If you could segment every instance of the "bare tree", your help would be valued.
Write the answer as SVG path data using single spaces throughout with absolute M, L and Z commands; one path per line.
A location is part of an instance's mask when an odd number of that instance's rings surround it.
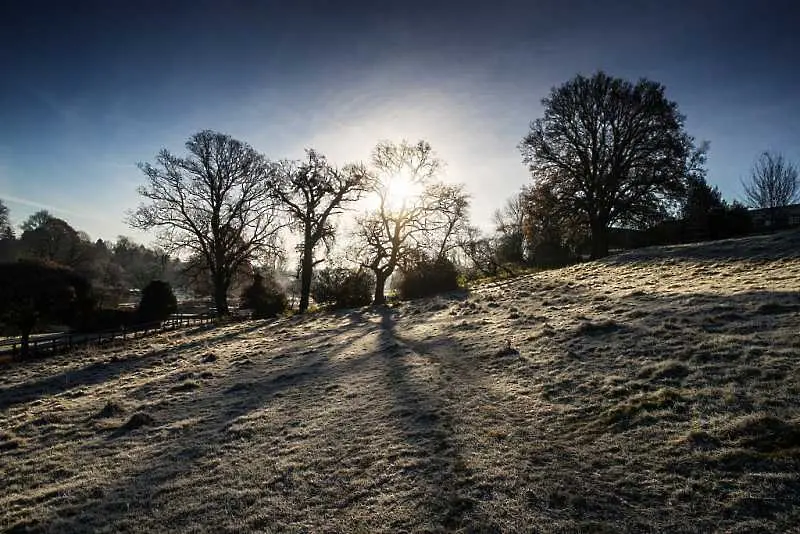
M 378 208 L 358 219 L 353 248 L 351 252 L 359 265 L 373 272 L 376 282 L 374 298 L 374 304 L 385 304 L 385 284 L 402 260 L 418 247 L 415 237 L 425 230 L 425 218 L 431 211 L 431 197 L 425 194 L 433 183 L 443 163 L 435 156 L 429 143 L 422 140 L 413 145 L 404 140 L 398 144 L 385 141 L 378 144 L 371 155 L 376 177 L 373 188 L 378 198 Z M 408 192 L 413 187 L 421 189 L 421 193 L 400 195 L 403 198 L 394 198 L 400 182 Z
M 307 150 L 306 160 L 301 162 L 284 162 L 273 190 L 275 196 L 280 202 L 292 220 L 292 224 L 303 236 L 301 247 L 300 277 L 301 281 L 299 310 L 302 314 L 308 309 L 313 269 L 325 259 L 316 260 L 314 254 L 315 249 L 322 241 L 329 251 L 335 236 L 335 228 L 331 221 L 331 217 L 343 212 L 343 205 L 358 200 L 371 185 L 369 173 L 363 165 L 348 165 L 340 169 L 328 163 L 325 156 L 313 150 Z
M 520 148 L 536 182 L 549 188 L 563 209 L 581 214 L 591 235 L 592 257 L 607 255 L 609 230 L 614 225 L 645 227 L 665 218 L 682 192 L 686 175 L 703 173 L 704 148 L 697 150 L 691 137 L 685 132 L 683 116 L 678 112 L 677 105 L 665 97 L 663 85 L 643 79 L 634 84 L 599 72 L 590 78 L 579 76 L 556 88 L 542 102 L 545 110 L 544 117 L 533 122 L 528 135 L 522 140 Z
M 768 209 L 770 216 L 770 224 L 774 227 L 779 209 L 800 200 L 800 180 L 797 167 L 785 159 L 782 155 L 769 152 L 763 152 L 753 167 L 749 181 L 743 183 L 746 202 L 750 207 Z
M 520 192 L 509 198 L 501 209 L 497 209 L 493 214 L 493 222 L 500 239 L 498 251 L 503 260 L 521 264 L 524 260 L 524 233 L 526 212 L 525 207 L 524 192 Z
M 421 228 L 418 239 L 418 247 L 429 254 L 434 261 L 446 259 L 454 251 L 458 249 L 461 237 L 466 234 L 468 227 L 468 210 L 470 202 L 470 198 L 463 184 L 447 184 L 439 182 L 430 184 L 423 192 L 423 198 L 425 209 L 423 216 L 419 221 Z
M 278 233 L 283 226 L 278 208 L 271 193 L 271 184 L 275 171 L 274 166 L 250 146 L 221 133 L 205 130 L 193 135 L 185 144 L 189 154 L 183 158 L 175 156 L 165 149 L 159 153 L 155 164 L 140 164 L 148 183 L 137 191 L 149 202 L 141 204 L 129 217 L 130 226 L 144 230 L 156 229 L 159 240 L 168 253 L 183 251 L 199 255 L 205 262 L 211 277 L 217 314 L 228 314 L 227 294 L 236 273 L 244 265 L 262 258 L 269 253 L 279 253 Z
M 475 270 L 483 275 L 494 276 L 502 270 L 509 275 L 514 275 L 514 271 L 500 258 L 499 249 L 501 245 L 496 238 L 484 236 L 479 228 L 472 226 L 467 226 L 465 233 L 460 238 L 458 244 L 459 248 Z

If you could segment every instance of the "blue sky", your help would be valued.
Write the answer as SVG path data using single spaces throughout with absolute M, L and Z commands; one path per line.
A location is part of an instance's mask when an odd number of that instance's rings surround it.
M 37 208 L 46 208 L 95 238 L 112 239 L 123 233 L 148 242 L 149 237 L 130 230 L 123 221 L 126 210 L 137 206 L 136 188 L 143 178 L 135 163 L 152 160 L 162 146 L 181 153 L 187 136 L 206 128 L 223 131 L 248 142 L 271 158 L 300 158 L 305 147 L 317 148 L 338 163 L 365 159 L 379 139 L 427 138 L 447 164 L 446 179 L 465 182 L 473 197 L 473 219 L 487 227 L 492 211 L 530 179 L 516 147 L 531 121 L 541 115 L 540 100 L 553 88 L 578 73 L 590 74 L 599 69 L 629 79 L 647 77 L 661 82 L 686 116 L 689 133 L 711 143 L 707 176 L 730 200 L 741 196 L 740 182 L 761 150 L 777 150 L 800 164 L 800 70 L 796 65 L 800 42 L 795 26 L 799 12 L 791 1 L 550 1 L 455 3 L 428 1 L 350 3 L 318 2 L 44 2 L 34 1 L 5 2 L 0 9 L 0 62 L 4 70 L 0 90 L 0 190 L 17 224 Z

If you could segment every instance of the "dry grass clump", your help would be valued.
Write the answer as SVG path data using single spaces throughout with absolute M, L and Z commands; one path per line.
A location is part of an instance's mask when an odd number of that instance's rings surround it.
M 480 286 L 469 291 L 396 306 L 228 325 L 190 333 L 169 333 L 127 346 L 6 366 L 0 374 L 0 475 L 5 483 L 0 499 L 0 531 L 380 532 L 790 532 L 800 523 L 800 376 L 797 372 L 797 333 L 800 329 L 800 235 L 796 232 L 706 244 L 634 251 L 604 260 Z

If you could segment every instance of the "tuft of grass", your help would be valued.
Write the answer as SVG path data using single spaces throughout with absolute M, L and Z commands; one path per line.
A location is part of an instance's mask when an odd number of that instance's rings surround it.
M 644 413 L 668 410 L 674 412 L 684 412 L 688 401 L 681 391 L 673 388 L 666 387 L 653 392 L 641 394 L 616 405 L 607 411 L 602 421 L 607 425 L 621 429 L 626 429 L 631 427 L 641 420 Z
M 638 374 L 638 378 L 643 379 L 649 379 L 652 381 L 679 381 L 689 375 L 691 371 L 687 365 L 682 362 L 674 360 L 668 360 L 643 366 Z
M 99 419 L 103 419 L 117 417 L 124 414 L 125 410 L 123 406 L 119 403 L 112 400 L 108 400 L 104 406 L 94 415 L 94 418 Z
M 606 319 L 595 321 L 587 320 L 581 321 L 575 331 L 578 336 L 598 336 L 614 332 L 624 328 L 624 325 L 612 319 Z
M 129 431 L 137 429 L 144 426 L 151 426 L 155 424 L 154 418 L 150 415 L 144 412 L 135 412 L 128 420 L 119 430 L 125 431 Z
M 787 449 L 800 449 L 800 424 L 796 421 L 787 421 L 769 414 L 750 414 L 732 421 L 720 430 L 720 435 L 731 441 L 737 446 L 762 452 L 775 452 Z

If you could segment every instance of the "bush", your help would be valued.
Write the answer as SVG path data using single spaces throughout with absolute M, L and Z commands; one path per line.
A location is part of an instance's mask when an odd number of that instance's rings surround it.
M 410 299 L 419 298 L 458 289 L 458 272 L 454 264 L 445 258 L 434 261 L 423 259 L 416 262 L 409 268 L 400 272 L 401 278 L 397 288 L 400 299 Z
M 177 310 L 177 301 L 168 282 L 157 280 L 153 280 L 143 289 L 139 306 L 137 312 L 139 322 L 153 322 L 165 320 Z
M 254 277 L 253 284 L 244 289 L 241 296 L 241 307 L 252 310 L 252 317 L 256 319 L 275 317 L 286 310 L 288 306 L 288 301 L 286 296 L 275 280 L 273 276 L 265 277 L 257 273 Z
M 372 292 L 375 282 L 371 274 L 366 271 L 340 267 L 336 268 L 327 268 L 317 272 L 311 290 L 311 297 L 319 304 L 327 304 L 334 308 L 346 308 L 363 306 L 369 304 L 372 299 Z

